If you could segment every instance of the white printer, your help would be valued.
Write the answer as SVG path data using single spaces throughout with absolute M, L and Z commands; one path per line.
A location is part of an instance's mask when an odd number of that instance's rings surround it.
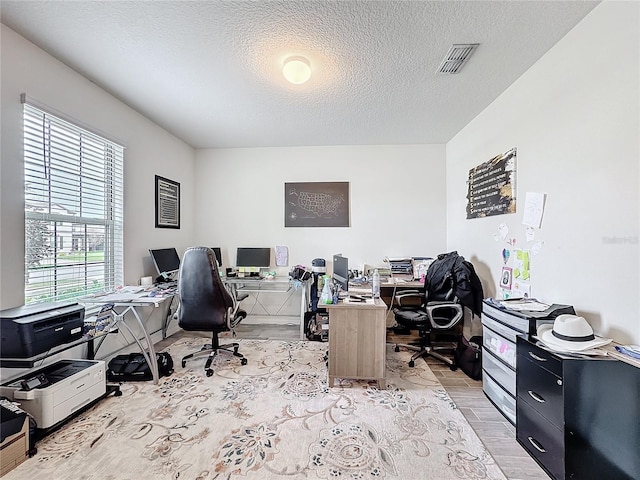
M 20 403 L 20 407 L 34 418 L 37 424 L 37 428 L 44 429 L 54 426 L 82 408 L 106 394 L 106 374 L 104 361 L 88 360 L 62 360 L 6 383 L 0 386 L 0 395 L 16 401 Z

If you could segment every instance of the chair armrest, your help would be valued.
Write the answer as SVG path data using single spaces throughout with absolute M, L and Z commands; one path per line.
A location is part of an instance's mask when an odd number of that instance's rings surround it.
M 248 298 L 249 294 L 247 293 L 238 293 L 236 299 L 237 302 L 240 302 L 245 299 Z
M 240 308 L 239 302 L 249 296 L 248 294 L 244 293 L 237 295 L 237 290 L 225 284 L 224 283 L 223 287 L 229 294 L 233 303 L 232 306 L 228 307 L 226 316 L 227 324 L 228 329 L 232 332 L 235 338 L 235 327 L 245 318 L 246 314 L 245 312 L 243 315 L 238 315 Z
M 462 320 L 464 315 L 464 309 L 461 304 L 455 302 L 437 301 L 428 302 L 425 309 L 433 329 L 449 329 L 454 326 Z M 436 313 L 440 310 L 452 310 L 456 313 L 451 317 L 448 315 L 441 316 Z M 441 324 L 435 322 L 434 317 L 442 318 L 448 318 L 449 322 Z
M 411 306 L 419 306 L 422 302 L 423 297 L 423 293 L 418 290 L 403 290 L 402 293 L 395 295 L 394 299 L 396 304 L 401 307 L 406 305 L 407 301 Z

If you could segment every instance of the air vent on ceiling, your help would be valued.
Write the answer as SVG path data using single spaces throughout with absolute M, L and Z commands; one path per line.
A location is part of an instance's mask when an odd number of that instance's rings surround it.
M 453 44 L 446 55 L 439 67 L 436 73 L 455 74 L 459 72 L 468 59 L 478 46 L 480 44 Z

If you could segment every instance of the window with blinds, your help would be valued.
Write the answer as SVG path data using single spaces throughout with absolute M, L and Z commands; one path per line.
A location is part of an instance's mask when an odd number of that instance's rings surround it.
M 114 288 L 123 283 L 123 147 L 42 110 L 26 102 L 24 108 L 25 232 L 25 304 L 75 299 L 80 296 Z

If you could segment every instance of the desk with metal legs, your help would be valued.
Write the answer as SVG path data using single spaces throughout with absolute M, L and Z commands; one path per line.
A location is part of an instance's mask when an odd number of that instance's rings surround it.
M 304 281 L 300 282 L 291 280 L 287 277 L 276 277 L 268 280 L 258 277 L 224 277 L 223 281 L 232 294 L 236 299 L 240 299 L 248 294 L 244 292 L 288 292 L 294 287 L 296 283 L 301 285 L 302 290 L 301 294 L 300 315 L 300 340 L 306 339 L 304 332 L 304 319 L 310 303 L 310 296 L 309 281 Z
M 158 385 L 159 377 L 157 360 L 154 346 L 148 331 L 145 326 L 156 308 L 160 307 L 164 302 L 173 298 L 173 295 L 150 297 L 146 291 L 142 293 L 124 294 L 108 294 L 92 297 L 84 297 L 78 301 L 84 304 L 114 304 L 113 310 L 115 317 L 111 327 L 124 327 L 130 334 L 133 338 L 151 369 L 154 383 Z M 127 323 L 127 314 L 130 314 L 134 317 L 145 339 L 146 347 L 138 336 Z M 140 315 L 139 308 L 154 306 L 144 318 Z M 106 334 L 95 347 L 95 353 L 99 349 L 106 336 Z

